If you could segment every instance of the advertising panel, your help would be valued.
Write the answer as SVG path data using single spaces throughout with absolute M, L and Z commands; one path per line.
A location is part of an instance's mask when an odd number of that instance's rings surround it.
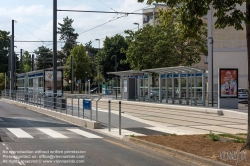
M 221 69 L 223 68 L 219 69 L 219 86 L 220 90 L 219 95 L 220 93 L 220 98 L 238 98 L 238 69 L 233 69 L 227 68 L 229 69 Z
M 44 91 L 46 96 L 53 96 L 53 71 L 51 70 L 45 70 L 44 73 Z M 63 86 L 62 82 L 63 78 L 63 74 L 61 70 L 57 71 L 57 96 L 62 96 L 62 92 Z

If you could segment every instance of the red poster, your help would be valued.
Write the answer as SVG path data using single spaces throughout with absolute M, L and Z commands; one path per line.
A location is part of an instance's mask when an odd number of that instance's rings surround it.
M 219 72 L 220 93 L 220 97 L 223 98 L 237 98 L 238 96 L 238 69 L 220 69 Z

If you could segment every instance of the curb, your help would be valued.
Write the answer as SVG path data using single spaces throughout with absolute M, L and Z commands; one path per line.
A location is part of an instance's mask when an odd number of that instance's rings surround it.
M 174 154 L 176 157 L 181 156 L 183 158 L 185 158 L 194 162 L 199 163 L 203 165 L 207 165 L 212 166 L 216 165 L 217 166 L 228 166 L 230 165 L 221 162 L 208 159 L 192 154 L 178 150 L 167 147 L 153 143 L 142 140 L 135 138 L 127 136 L 124 136 L 123 139 L 124 141 L 129 142 L 140 145 L 147 146 L 147 147 L 159 150 L 162 150 L 166 152 Z

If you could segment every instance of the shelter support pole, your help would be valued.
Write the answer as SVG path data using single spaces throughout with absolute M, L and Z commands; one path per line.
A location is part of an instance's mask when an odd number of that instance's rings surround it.
M 150 80 L 151 78 L 149 73 L 148 75 L 148 101 L 151 101 L 150 96 L 151 91 Z M 145 94 L 145 89 L 144 92 Z
M 122 76 L 120 76 L 120 88 L 121 100 L 122 100 L 124 92 L 123 91 L 123 85 L 122 87 L 123 81 Z
M 165 81 L 166 91 L 165 89 L 166 96 L 165 94 L 166 99 L 166 103 L 168 103 L 168 76 L 167 78 L 168 73 L 165 73 Z
M 203 71 L 202 76 L 202 102 L 203 106 L 207 105 L 205 104 L 206 100 L 205 91 L 205 86 L 206 82 L 205 79 L 206 71 Z
M 138 101 L 140 101 L 140 93 L 141 95 L 140 86 L 140 76 L 138 76 L 137 83 L 137 93 L 138 91 L 137 97 L 138 95 Z
M 186 76 L 186 104 L 189 105 L 189 76 L 188 78 L 189 73 L 187 71 Z
M 159 83 L 159 102 L 162 103 L 162 83 L 161 74 L 159 74 L 159 81 L 158 79 Z
M 143 99 L 145 102 L 145 79 L 143 75 L 143 89 L 142 87 L 143 91 Z M 148 76 L 148 78 L 149 78 L 149 77 Z
M 175 91 L 174 86 L 174 73 L 172 73 L 172 104 L 174 104 Z
M 181 100 L 182 96 L 182 91 L 181 78 L 181 73 L 178 73 L 179 81 L 178 80 L 179 86 L 178 84 L 179 88 L 179 104 L 182 104 L 182 98 Z
M 197 81 L 196 72 L 194 72 L 194 104 L 197 105 Z

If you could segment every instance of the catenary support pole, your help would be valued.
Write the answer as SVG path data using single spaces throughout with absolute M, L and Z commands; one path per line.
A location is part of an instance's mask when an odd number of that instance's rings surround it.
M 53 0 L 53 89 L 54 99 L 53 97 L 54 101 L 54 109 L 56 106 L 57 88 L 57 0 Z

